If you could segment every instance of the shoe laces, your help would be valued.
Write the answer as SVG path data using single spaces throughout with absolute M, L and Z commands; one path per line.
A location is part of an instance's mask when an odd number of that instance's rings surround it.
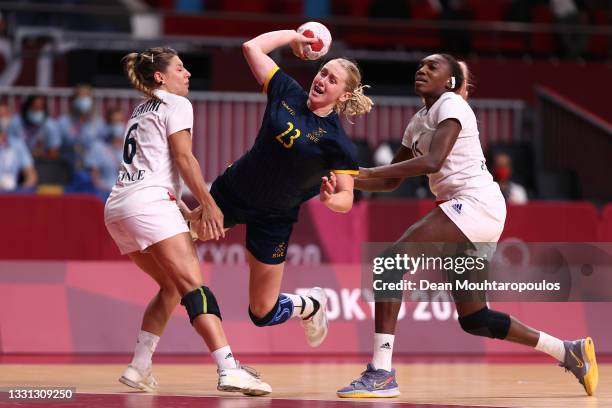
M 258 371 L 253 368 L 249 366 L 243 365 L 240 364 L 238 360 L 236 360 L 237 365 L 238 363 L 238 368 L 242 369 L 243 370 L 255 378 L 259 379 L 260 377 L 260 375 Z
M 367 369 L 361 373 L 361 377 L 352 381 L 351 384 L 352 386 L 360 384 L 367 387 L 366 380 L 370 380 L 370 376 L 375 372 L 371 371 L 368 371 Z

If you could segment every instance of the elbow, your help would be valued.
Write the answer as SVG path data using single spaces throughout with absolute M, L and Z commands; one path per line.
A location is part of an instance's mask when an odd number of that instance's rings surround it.
M 352 208 L 352 202 L 349 203 L 337 209 L 336 212 L 341 213 L 349 213 Z
M 440 171 L 442 167 L 443 163 L 443 160 L 439 160 L 435 159 L 429 162 L 426 168 L 426 173 L 429 174 L 436 173 Z
M 254 48 L 254 43 L 253 45 L 252 40 L 251 40 L 244 42 L 242 45 L 242 50 L 244 55 L 246 56 L 250 54 Z

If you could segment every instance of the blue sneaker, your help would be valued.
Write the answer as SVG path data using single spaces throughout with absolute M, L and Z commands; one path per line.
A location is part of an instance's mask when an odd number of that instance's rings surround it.
M 589 336 L 584 339 L 569 341 L 564 341 L 565 353 L 565 357 L 564 362 L 558 364 L 567 371 L 571 371 L 583 386 L 587 394 L 591 396 L 595 393 L 598 383 L 598 371 L 593 340 Z
M 361 377 L 351 382 L 349 386 L 343 388 L 337 391 L 337 396 L 343 398 L 385 398 L 396 397 L 400 395 L 399 388 L 395 378 L 395 370 L 388 371 L 380 369 L 376 370 L 371 363 L 368 363 L 366 370 L 361 373 Z

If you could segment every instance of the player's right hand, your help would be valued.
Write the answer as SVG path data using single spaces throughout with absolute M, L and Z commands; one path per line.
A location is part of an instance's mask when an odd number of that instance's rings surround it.
M 320 189 L 320 201 L 325 202 L 331 199 L 332 195 L 334 194 L 337 182 L 335 174 L 331 171 L 329 177 L 322 177 Z
M 197 226 L 197 234 L 200 239 L 204 241 L 209 239 L 213 239 L 217 240 L 225 237 L 224 224 L 224 215 L 216 204 L 204 204 L 202 207 L 202 212 L 200 221 Z
M 294 39 L 290 43 L 290 45 L 294 55 L 301 59 L 305 60 L 307 59 L 304 53 L 304 45 L 307 44 L 317 43 L 320 39 L 312 37 L 307 37 L 303 35 L 296 32 Z

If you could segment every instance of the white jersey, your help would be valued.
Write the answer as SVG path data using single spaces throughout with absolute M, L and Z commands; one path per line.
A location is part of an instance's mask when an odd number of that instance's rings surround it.
M 479 134 L 475 115 L 468 103 L 459 95 L 452 92 L 446 92 L 427 110 L 425 106 L 415 114 L 409 123 L 405 131 L 402 142 L 404 146 L 410 149 L 415 157 L 424 155 L 429 152 L 431 141 L 438 125 L 443 121 L 450 118 L 458 120 L 461 125 L 461 130 L 455 143 L 439 171 L 428 175 L 430 188 L 438 200 L 447 200 L 460 195 L 470 195 L 470 191 L 484 187 L 498 188 L 487 168 L 479 138 Z
M 191 130 L 193 126 L 193 109 L 188 99 L 162 90 L 155 90 L 156 94 L 161 100 L 148 99 L 135 108 L 126 126 L 126 132 L 123 159 L 117 180 L 106 203 L 105 210 L 105 221 L 109 222 L 137 215 L 148 205 L 160 200 L 170 200 L 174 197 L 181 198 L 181 179 L 173 160 L 168 137 L 174 133 L 186 129 Z

